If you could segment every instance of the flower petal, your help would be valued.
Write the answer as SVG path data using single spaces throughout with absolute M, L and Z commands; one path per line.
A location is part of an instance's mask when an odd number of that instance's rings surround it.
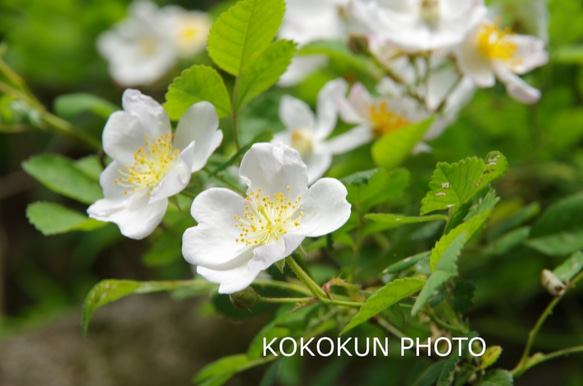
M 260 246 L 254 249 L 253 254 L 253 258 L 250 260 L 248 265 L 250 269 L 257 270 L 262 270 L 266 269 L 273 264 L 283 259 L 291 254 L 301 243 L 306 236 L 295 234 L 284 235 L 284 247 L 283 249 L 279 246 L 275 244 L 268 244 Z
M 314 182 L 323 175 L 329 168 L 332 162 L 332 155 L 326 146 L 320 143 L 319 149 L 309 153 L 302 156 L 307 166 L 308 184 L 310 184 Z
M 495 68 L 496 74 L 500 81 L 505 84 L 507 93 L 513 98 L 525 104 L 531 104 L 537 102 L 540 98 L 541 94 L 539 90 L 529 85 L 522 79 L 515 74 L 508 68 L 501 63 L 496 63 Z
M 214 269 L 203 266 L 197 266 L 197 273 L 204 277 L 209 281 L 220 284 L 218 292 L 222 294 L 230 294 L 244 289 L 250 285 L 260 272 L 260 270 L 251 268 L 246 264 L 242 264 L 232 268 L 221 270 Z
M 192 159 L 193 157 L 194 141 L 189 146 L 180 153 L 180 158 L 176 163 L 176 164 L 164 177 L 153 190 L 150 197 L 150 202 L 152 202 L 175 195 L 184 189 L 190 181 Z
M 338 100 L 344 96 L 348 89 L 348 85 L 344 79 L 340 78 L 329 82 L 319 91 L 318 97 L 317 113 L 318 121 L 314 134 L 316 138 L 322 140 L 328 137 L 335 127 L 337 122 Z
M 508 40 L 516 44 L 517 49 L 514 55 L 517 60 L 508 62 L 510 67 L 515 73 L 522 74 L 526 73 L 537 67 L 544 65 L 548 62 L 548 54 L 544 49 L 545 44 L 543 40 L 532 36 L 522 35 L 509 35 Z
M 210 102 L 203 101 L 194 104 L 184 113 L 179 122 L 175 133 L 174 146 L 181 150 L 185 149 L 192 141 L 195 141 L 194 156 L 191 169 L 191 173 L 197 171 L 203 168 L 210 156 L 221 143 L 223 136 L 222 131 L 218 129 L 219 121 L 214 107 Z
M 251 148 L 244 156 L 241 162 L 240 169 L 240 175 L 246 182 L 250 190 L 262 189 L 262 194 L 272 197 L 274 194 L 286 192 L 289 186 L 291 198 L 303 195 L 307 187 L 307 168 L 297 151 L 281 143 L 272 144 L 268 143 L 256 143 Z
M 285 94 L 281 99 L 279 107 L 279 115 L 282 122 L 283 122 L 287 129 L 292 130 L 303 128 L 313 130 L 316 125 L 314 114 L 306 103 L 298 99 Z
M 327 64 L 327 57 L 323 55 L 309 55 L 311 56 L 294 57 L 291 63 L 284 74 L 280 78 L 277 85 L 281 87 L 291 87 L 301 82 L 319 68 Z
M 461 71 L 475 82 L 478 87 L 492 87 L 495 83 L 495 77 L 490 60 L 484 57 L 480 51 L 476 42 L 477 38 L 477 29 L 466 39 L 460 44 L 456 51 L 456 54 Z
M 366 125 L 362 125 L 354 128 L 347 132 L 337 136 L 322 144 L 329 151 L 333 154 L 339 154 L 347 152 L 369 142 L 374 138 L 370 126 Z
M 148 203 L 149 197 L 145 194 L 131 194 L 126 200 L 112 199 L 103 199 L 99 200 L 89 207 L 87 211 L 90 217 L 102 221 L 116 223 L 119 227 L 122 234 L 128 238 L 137 239 L 142 239 L 151 234 L 156 227 L 161 221 L 166 211 L 167 205 L 167 199 L 162 199 L 152 203 Z
M 300 226 L 294 230 L 294 234 L 302 234 L 311 237 L 320 236 L 334 231 L 343 225 L 347 221 L 350 216 L 351 210 L 351 205 L 346 201 L 347 191 L 346 187 L 338 180 L 330 178 L 322 178 L 312 185 L 304 197 L 300 208 L 303 212 Z

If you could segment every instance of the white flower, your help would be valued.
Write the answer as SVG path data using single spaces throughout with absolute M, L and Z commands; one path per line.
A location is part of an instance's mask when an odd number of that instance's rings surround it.
M 247 198 L 224 188 L 212 188 L 201 192 L 194 201 L 190 212 L 199 225 L 188 229 L 184 232 L 182 251 L 186 260 L 197 267 L 197 272 L 208 280 L 220 284 L 219 293 L 232 293 L 243 289 L 250 285 L 260 271 L 291 254 L 306 237 L 315 237 L 330 233 L 342 226 L 350 217 L 350 205 L 346 200 L 347 190 L 338 180 L 330 178 L 320 179 L 308 189 L 306 168 L 298 152 L 283 144 L 258 143 L 253 145 L 243 158 L 240 168 L 240 177 L 248 184 Z
M 504 84 L 509 95 L 519 101 L 526 103 L 535 103 L 540 97 L 540 91 L 530 86 L 515 74 L 523 74 L 546 63 L 548 59 L 543 40 L 535 37 L 525 35 L 515 34 L 509 29 L 502 30 L 494 23 L 485 20 L 481 25 L 471 32 L 459 47 L 456 53 L 461 70 L 472 78 L 479 87 L 490 87 L 494 85 L 496 77 Z
M 87 209 L 90 217 L 103 221 L 117 223 L 123 235 L 135 239 L 141 239 L 149 235 L 161 221 L 165 213 L 168 202 L 167 197 L 177 194 L 188 184 L 191 174 L 204 166 L 209 156 L 219 145 L 222 139 L 222 133 L 218 128 L 218 119 L 213 105 L 207 102 L 199 102 L 190 107 L 180 120 L 174 135 L 171 130 L 170 121 L 167 114 L 160 104 L 136 90 L 128 89 L 123 94 L 123 111 L 117 111 L 110 116 L 103 131 L 103 147 L 106 154 L 114 160 L 100 175 L 100 183 L 103 189 L 105 198 L 99 200 Z
M 348 86 L 342 78 L 328 82 L 321 90 L 318 95 L 317 115 L 314 114 L 306 103 L 293 97 L 286 95 L 282 97 L 279 108 L 280 119 L 287 128 L 284 132 L 276 133 L 272 142 L 281 142 L 291 146 L 298 151 L 307 166 L 308 182 L 311 183 L 322 176 L 330 166 L 332 159 L 332 155 L 348 151 L 360 145 L 358 141 L 348 140 L 344 141 L 337 139 L 341 136 L 329 142 L 325 141 L 335 128 L 337 120 L 337 100 L 346 93 Z M 343 146 L 335 145 L 343 142 Z
M 175 63 L 175 50 L 165 27 L 164 16 L 155 4 L 147 1 L 139 1 L 132 4 L 129 10 L 130 16 L 116 24 L 112 29 L 105 32 L 98 37 L 97 46 L 99 53 L 108 60 L 110 73 L 115 81 L 124 86 L 146 85 L 156 81 L 170 69 Z
M 469 31 L 479 23 L 485 16 L 487 12 L 482 0 L 351 0 L 349 7 L 350 14 L 357 20 L 382 39 L 387 39 L 398 45 L 404 50 L 412 52 L 438 49 L 450 47 L 459 43 Z
M 347 34 L 345 22 L 341 16 L 341 11 L 346 4 L 348 0 L 288 0 L 282 24 L 278 33 L 278 38 L 292 40 L 298 43 L 300 47 L 316 40 L 346 40 Z M 313 72 L 327 63 L 327 57 L 320 55 L 296 56 L 278 83 L 281 86 L 292 86 L 300 82 Z
M 162 11 L 165 15 L 166 30 L 170 37 L 178 56 L 189 57 L 201 51 L 205 48 L 207 39 L 212 23 L 211 19 L 206 13 L 198 11 L 188 11 L 178 6 L 171 5 L 162 8 Z
M 344 140 L 351 141 L 357 141 L 362 144 L 391 133 L 424 119 L 428 118 L 430 114 L 416 101 L 409 97 L 393 98 L 373 98 L 362 84 L 357 83 L 352 86 L 348 99 L 341 99 L 340 104 L 339 111 L 342 118 L 345 122 L 358 125 L 350 131 L 351 135 Z

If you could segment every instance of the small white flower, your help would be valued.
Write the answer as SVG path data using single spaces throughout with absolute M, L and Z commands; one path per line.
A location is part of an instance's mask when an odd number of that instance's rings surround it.
M 315 115 L 306 103 L 289 95 L 284 95 L 281 100 L 279 110 L 280 119 L 287 128 L 284 132 L 276 133 L 272 142 L 281 142 L 291 146 L 298 151 L 307 166 L 308 180 L 310 184 L 322 176 L 330 166 L 333 154 L 337 154 L 351 150 L 361 144 L 357 141 L 344 141 L 345 146 L 332 145 L 340 143 L 337 137 L 329 142 L 325 141 L 335 128 L 337 120 L 337 100 L 346 93 L 348 86 L 342 78 L 328 82 L 320 91 L 318 97 L 317 114 Z
M 173 136 L 169 118 L 160 104 L 136 90 L 128 89 L 123 94 L 123 111 L 117 111 L 110 116 L 103 131 L 103 147 L 106 154 L 114 160 L 100 175 L 100 183 L 103 189 L 105 198 L 99 200 L 88 208 L 89 216 L 98 220 L 116 223 L 124 236 L 135 239 L 141 239 L 149 235 L 161 221 L 165 213 L 168 202 L 167 198 L 180 192 L 189 183 L 191 174 L 204 166 L 209 156 L 219 145 L 222 139 L 222 133 L 218 128 L 218 119 L 213 105 L 207 102 L 199 102 L 190 107 L 180 120 Z
M 205 48 L 207 39 L 212 23 L 211 19 L 206 13 L 198 11 L 188 11 L 178 6 L 171 5 L 162 8 L 162 11 L 165 15 L 166 30 L 170 37 L 178 56 L 189 57 L 201 51 Z
M 190 212 L 199 225 L 188 229 L 184 232 L 182 251 L 186 260 L 197 267 L 197 272 L 208 280 L 220 284 L 219 293 L 232 293 L 248 287 L 259 273 L 274 263 L 287 257 L 298 247 L 305 237 L 315 237 L 330 233 L 342 226 L 350 217 L 350 205 L 346 200 L 347 190 L 338 180 L 330 178 L 321 179 L 308 188 L 306 168 L 297 151 L 283 144 L 258 143 L 253 145 L 243 158 L 240 168 L 240 176 L 248 186 L 246 198 L 225 188 L 212 188 L 201 192 L 194 201 Z
M 544 48 L 544 40 L 526 35 L 515 34 L 509 29 L 501 30 L 496 23 L 485 21 L 471 32 L 459 47 L 456 53 L 461 70 L 473 79 L 479 87 L 490 87 L 494 85 L 496 77 L 504 84 L 509 95 L 519 101 L 526 103 L 535 103 L 540 97 L 540 91 L 530 86 L 515 74 L 523 74 L 535 68 L 544 64 L 548 61 L 548 56 Z
M 465 35 L 483 19 L 487 12 L 482 0 L 351 0 L 349 7 L 350 14 L 357 20 L 382 39 L 388 39 L 407 51 L 413 52 L 439 49 L 453 46 L 461 42 Z
M 108 60 L 110 73 L 114 80 L 121 85 L 126 86 L 144 85 L 149 84 L 157 80 L 167 72 L 174 65 L 176 53 L 165 27 L 164 18 L 158 7 L 153 3 L 146 1 L 138 1 L 131 5 L 129 11 L 129 17 L 117 23 L 112 29 L 105 32 L 98 37 L 97 46 L 99 53 Z

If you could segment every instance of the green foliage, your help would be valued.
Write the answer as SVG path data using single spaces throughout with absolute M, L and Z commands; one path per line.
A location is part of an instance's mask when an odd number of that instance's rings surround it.
M 195 65 L 183 71 L 179 77 L 175 78 L 170 85 L 166 94 L 166 100 L 164 107 L 172 120 L 179 120 L 180 118 L 192 104 L 202 101 L 208 101 L 214 105 L 219 117 L 230 116 L 232 107 L 229 93 L 223 80 L 216 70 L 211 67 L 204 65 Z
M 377 165 L 390 169 L 396 167 L 401 164 L 406 157 L 410 155 L 415 146 L 421 141 L 424 135 L 433 122 L 433 117 L 425 120 L 418 122 L 383 136 L 378 140 L 374 144 L 371 151 L 374 160 Z
M 83 231 L 88 231 L 99 228 L 107 224 L 90 218 L 83 214 L 75 211 L 56 203 L 42 202 L 36 202 L 31 204 L 27 208 L 26 215 L 30 223 L 45 236 L 59 234 L 78 230 Z
M 512 375 L 508 371 L 500 369 L 494 369 L 486 372 L 483 378 L 476 384 L 479 386 L 511 386 L 514 384 Z
M 429 185 L 430 190 L 422 200 L 421 215 L 426 214 L 434 211 L 448 209 L 456 210 L 462 205 L 469 201 L 475 194 L 489 183 L 504 174 L 508 167 L 506 159 L 503 155 L 498 152 L 491 152 L 487 157 L 485 162 L 475 157 L 467 158 L 463 160 L 452 164 L 444 163 L 438 163 L 436 169 L 433 174 Z
M 114 112 L 119 109 L 119 107 L 102 98 L 96 96 L 92 94 L 84 93 L 73 93 L 59 96 L 54 103 L 54 109 L 56 114 L 63 118 L 70 119 L 83 112 L 89 111 L 105 119 L 106 119 Z
M 546 254 L 554 256 L 562 256 L 567 255 L 583 248 L 583 194 L 579 193 L 559 201 L 550 206 L 540 218 L 533 224 L 530 238 L 526 243 L 529 247 Z
M 195 382 L 205 386 L 218 386 L 223 384 L 231 378 L 235 374 L 255 366 L 270 362 L 275 358 L 271 357 L 259 358 L 253 359 L 249 359 L 246 354 L 236 354 L 238 355 L 226 356 L 206 366 L 198 373 L 194 379 Z
M 425 280 L 416 278 L 401 278 L 390 282 L 370 296 L 358 312 L 344 328 L 340 334 L 343 334 L 368 320 L 380 312 L 403 299 L 407 298 L 421 289 L 425 283 Z
M 391 171 L 381 168 L 356 173 L 346 177 L 341 180 L 347 187 L 348 193 L 347 200 L 354 205 L 358 205 L 361 211 L 366 211 L 373 206 L 382 202 L 387 202 L 392 198 L 400 196 L 405 191 L 409 184 L 410 175 L 405 169 L 399 169 Z
M 565 283 L 567 283 L 580 272 L 583 268 L 583 254 L 581 251 L 577 251 L 572 255 L 568 258 L 561 264 L 554 269 L 553 272 L 559 279 Z
M 244 0 L 237 3 L 215 21 L 211 30 L 208 40 L 208 51 L 211 58 L 220 68 L 234 76 L 239 76 L 250 68 L 252 64 L 271 43 L 282 21 L 285 9 L 285 3 L 281 0 Z
M 132 294 L 143 294 L 155 292 L 176 290 L 182 288 L 187 288 L 202 293 L 208 292 L 217 286 L 206 281 L 198 280 L 170 281 L 162 281 L 158 282 L 154 281 L 140 282 L 128 280 L 103 280 L 94 286 L 88 294 L 84 302 L 83 319 L 83 333 L 86 334 L 88 329 L 91 318 L 95 310 L 104 305 L 115 301 Z
M 446 221 L 448 220 L 447 216 L 440 215 L 420 216 L 408 216 L 393 214 L 373 214 L 364 215 L 366 219 L 382 224 L 383 229 L 390 229 L 398 227 L 402 225 L 409 224 L 414 224 L 427 222 L 434 221 Z
M 102 192 L 98 182 L 89 176 L 71 160 L 59 155 L 53 154 L 44 154 L 31 157 L 31 158 L 22 164 L 23 169 L 48 188 L 55 192 L 76 200 L 85 204 L 91 204 L 102 197 Z

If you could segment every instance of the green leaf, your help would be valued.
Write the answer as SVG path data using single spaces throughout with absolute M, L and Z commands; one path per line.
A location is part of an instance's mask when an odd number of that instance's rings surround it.
M 363 212 L 375 205 L 389 200 L 392 198 L 402 195 L 407 188 L 409 184 L 410 175 L 405 169 L 399 169 L 390 171 L 380 168 L 367 171 L 355 173 L 342 179 L 342 181 L 346 186 L 348 191 L 347 200 L 352 204 L 358 204 Z
M 425 283 L 425 280 L 416 278 L 401 278 L 390 282 L 370 296 L 365 303 L 360 308 L 358 312 L 351 320 L 347 326 L 342 330 L 340 334 L 344 333 L 363 323 L 385 309 L 405 298 L 410 296 L 420 290 Z
M 383 273 L 394 274 L 398 273 L 416 264 L 421 260 L 425 259 L 429 259 L 431 253 L 430 251 L 426 251 L 421 253 L 408 257 L 402 260 L 391 265 L 384 270 L 383 269 Z
M 431 386 L 435 385 L 445 365 L 445 361 L 440 361 L 435 363 L 434 363 L 425 370 L 419 377 L 415 385 L 422 386 Z
M 557 63 L 583 65 L 583 45 L 572 45 L 559 47 L 555 50 L 555 55 L 554 59 Z
M 202 101 L 207 101 L 213 104 L 219 117 L 225 117 L 231 115 L 231 100 L 225 84 L 222 78 L 214 68 L 204 65 L 195 65 L 182 72 L 180 76 L 176 77 L 170 85 L 166 94 L 166 100 L 164 107 L 172 120 L 179 120 L 186 111 L 195 103 Z
M 480 386 L 513 386 L 513 377 L 509 371 L 500 369 L 494 369 L 486 372 L 485 376 L 475 385 Z
M 283 0 L 244 0 L 238 2 L 216 20 L 211 29 L 208 40 L 208 52 L 215 64 L 225 71 L 235 76 L 239 76 L 246 71 L 256 58 L 266 49 L 273 39 L 282 21 L 285 10 L 285 4 Z
M 459 357 L 458 355 L 454 355 L 447 359 L 442 369 L 436 386 L 448 386 L 452 384 L 454 380 L 455 371 L 457 362 Z
M 240 110 L 254 98 L 266 90 L 277 82 L 280 76 L 284 73 L 291 62 L 296 50 L 296 43 L 286 40 L 279 40 L 268 46 L 266 50 L 254 61 L 250 68 L 241 74 L 237 98 L 238 105 L 235 109 Z
M 572 255 L 568 258 L 560 265 L 553 270 L 553 273 L 561 280 L 565 283 L 567 283 L 576 275 L 583 269 L 583 253 L 580 251 L 578 251 Z
M 439 257 L 434 271 L 429 277 L 426 283 L 418 297 L 412 309 L 411 314 L 415 316 L 437 289 L 448 280 L 458 275 L 457 266 L 457 259 L 466 241 L 467 235 L 465 231 L 450 241 L 448 239 L 447 247 Z
M 26 215 L 30 223 L 45 236 L 59 234 L 74 231 L 88 231 L 99 228 L 106 225 L 106 223 L 88 218 L 86 215 L 70 209 L 56 203 L 42 202 L 36 202 L 28 205 Z
M 76 93 L 72 94 L 68 94 L 57 97 L 54 103 L 54 109 L 57 115 L 66 119 L 70 119 L 83 112 L 91 112 L 105 119 L 106 119 L 114 112 L 121 109 L 119 107 L 102 98 L 92 94 L 84 93 Z
M 545 212 L 535 223 L 532 227 L 531 238 L 525 243 L 530 247 L 545 254 L 555 256 L 561 256 L 568 255 L 583 248 L 583 193 L 578 193 L 555 203 L 548 208 Z
M 48 188 L 58 193 L 86 204 L 90 204 L 96 201 L 102 197 L 102 191 L 98 183 L 77 167 L 73 161 L 60 155 L 52 154 L 45 154 L 32 157 L 22 164 L 24 170 L 31 175 Z
M 421 140 L 433 122 L 433 117 L 400 129 L 394 132 L 385 135 L 374 143 L 371 150 L 373 159 L 377 165 L 390 169 L 394 168 L 401 164 L 407 156 L 411 153 L 413 149 Z
M 422 200 L 421 215 L 435 211 L 453 208 L 455 210 L 470 200 L 476 193 L 482 189 L 489 183 L 503 174 L 507 169 L 507 162 L 504 156 L 498 152 L 491 152 L 487 157 L 485 162 L 475 157 L 468 158 L 452 164 L 446 163 L 438 163 L 436 168 L 431 178 L 429 186 L 429 191 Z
M 442 215 L 420 216 L 409 216 L 393 214 L 376 214 L 374 213 L 365 215 L 365 218 L 372 221 L 383 224 L 384 225 L 383 229 L 390 229 L 398 227 L 405 224 L 413 224 L 434 221 L 447 221 L 449 217 Z
M 506 234 L 492 242 L 488 246 L 484 251 L 485 255 L 502 255 L 506 253 L 520 245 L 527 239 L 530 233 L 530 227 L 527 226 L 518 228 Z
M 88 156 L 78 160 L 74 163 L 76 168 L 81 171 L 89 177 L 95 181 L 99 182 L 100 176 L 103 170 L 103 168 L 101 164 L 98 156 Z
M 201 382 L 201 385 L 222 385 L 237 373 L 259 365 L 267 363 L 274 360 L 276 357 L 270 356 L 252 359 L 249 359 L 246 354 L 238 354 L 224 357 L 204 367 L 194 378 L 194 382 Z
M 206 281 L 200 280 L 166 281 L 153 281 L 141 282 L 126 280 L 103 280 L 93 287 L 87 296 L 84 303 L 83 318 L 83 334 L 87 333 L 90 320 L 94 312 L 97 308 L 120 299 L 131 294 L 142 294 L 154 292 L 167 291 L 183 288 L 187 288 L 203 292 L 203 293 L 215 288 L 215 285 Z

